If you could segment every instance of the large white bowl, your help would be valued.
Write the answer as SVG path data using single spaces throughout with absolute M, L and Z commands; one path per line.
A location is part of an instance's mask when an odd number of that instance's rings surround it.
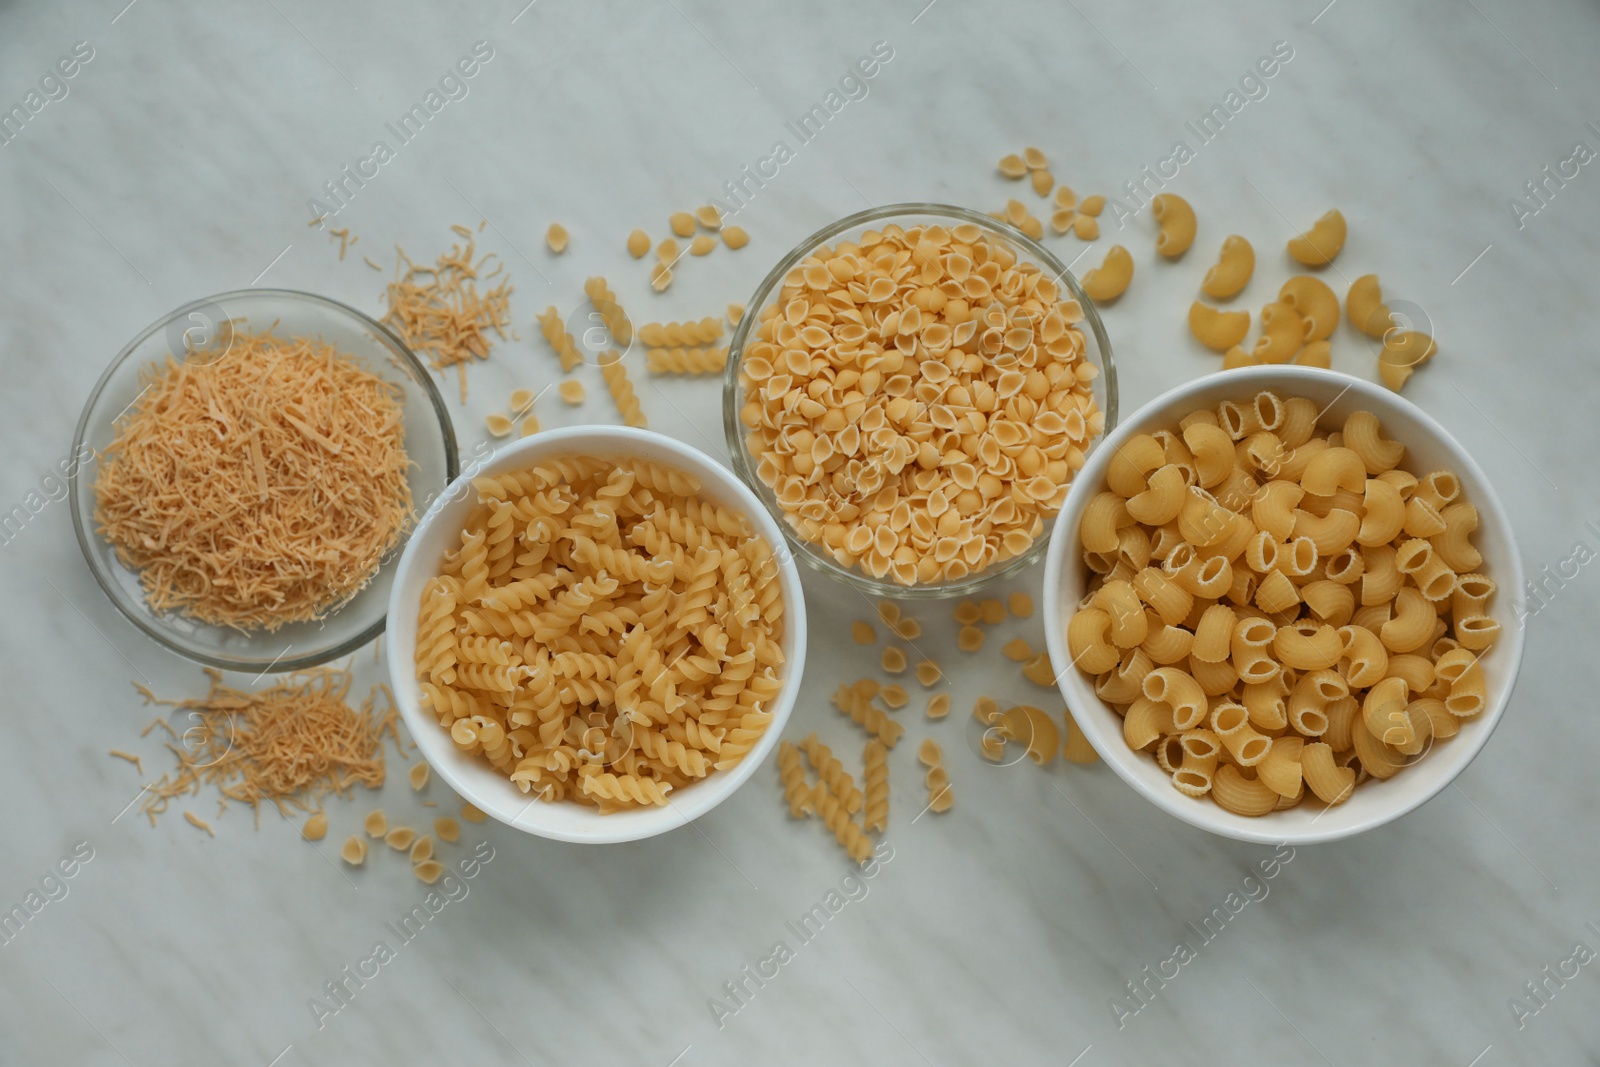
M 597 424 L 546 431 L 505 446 L 483 462 L 464 471 L 426 511 L 398 563 L 388 610 L 388 657 L 392 688 L 401 716 L 430 767 L 463 798 L 503 823 L 539 836 L 571 842 L 605 843 L 644 839 L 681 826 L 715 807 L 747 781 L 777 744 L 798 695 L 806 650 L 806 615 L 798 571 L 781 531 L 749 489 L 724 467 L 696 449 L 651 431 Z M 545 803 L 524 792 L 479 757 L 462 753 L 433 715 L 422 708 L 413 664 L 420 599 L 425 583 L 439 572 L 443 553 L 456 544 L 476 499 L 470 479 L 527 468 L 554 457 L 574 454 L 609 459 L 640 457 L 669 464 L 699 478 L 704 498 L 744 514 L 771 546 L 779 565 L 778 579 L 784 600 L 783 685 L 770 707 L 774 717 L 764 736 L 739 764 L 672 792 L 669 805 L 601 814 L 579 802 Z
M 1146 799 L 1185 822 L 1223 836 L 1250 842 L 1307 844 L 1344 838 L 1378 827 L 1417 808 L 1448 786 L 1483 748 L 1506 708 L 1523 654 L 1525 634 L 1512 615 L 1511 600 L 1523 586 L 1523 571 L 1511 523 L 1484 473 L 1456 439 L 1418 407 L 1385 388 L 1337 372 L 1293 366 L 1240 368 L 1207 376 L 1169 391 L 1128 417 L 1091 456 L 1073 483 L 1052 536 L 1044 576 L 1048 649 L 1054 663 L 1063 666 L 1057 682 L 1073 716 L 1096 751 L 1116 773 Z M 1457 474 L 1465 496 L 1481 513 L 1474 543 L 1483 555 L 1482 571 L 1497 582 L 1500 592 L 1490 611 L 1502 622 L 1503 637 L 1481 660 L 1489 693 L 1486 711 L 1463 724 L 1457 736 L 1437 743 L 1425 756 L 1387 781 L 1372 779 L 1359 786 L 1348 801 L 1330 808 L 1309 804 L 1255 818 L 1229 813 L 1208 798 L 1195 799 L 1178 792 L 1148 753 L 1131 750 L 1123 738 L 1121 717 L 1094 692 L 1093 680 L 1069 665 L 1064 626 L 1086 592 L 1087 572 L 1083 562 L 1078 528 L 1086 505 L 1104 485 L 1107 466 L 1122 445 L 1134 435 L 1175 426 L 1184 415 L 1227 399 L 1245 399 L 1266 388 L 1284 397 L 1304 396 L 1325 407 L 1320 425 L 1335 429 L 1352 410 L 1370 410 L 1380 419 L 1386 435 L 1406 444 L 1405 468 L 1420 474 L 1444 468 Z

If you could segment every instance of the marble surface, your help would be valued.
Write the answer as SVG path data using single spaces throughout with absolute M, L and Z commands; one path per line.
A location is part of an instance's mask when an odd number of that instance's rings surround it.
M 38 912 L 0 948 L 0 1063 L 19 1064 L 638 1063 L 1277 1063 L 1580 1064 L 1600 1057 L 1600 991 L 1585 961 L 1600 945 L 1593 656 L 1600 478 L 1592 462 L 1598 175 L 1571 160 L 1577 141 L 1600 150 L 1599 16 L 1591 4 L 1301 2 L 1146 6 L 1077 2 L 722 5 L 710 1 L 347 5 L 95 0 L 86 4 L 0 3 L 0 109 L 18 105 L 80 40 L 93 52 L 0 150 L 0 347 L 7 417 L 0 429 L 0 501 L 39 505 L 0 548 L 7 742 L 0 746 L 0 906 L 36 902 Z M 1148 212 L 1115 222 L 1080 267 L 1115 240 L 1133 249 L 1139 275 L 1108 317 L 1128 409 L 1217 365 L 1187 337 L 1183 312 L 1220 237 L 1245 233 L 1263 254 L 1248 300 L 1259 307 L 1287 273 L 1280 242 L 1332 204 L 1351 219 L 1341 272 L 1372 271 L 1437 333 L 1442 353 L 1407 390 L 1473 450 L 1513 512 L 1530 574 L 1566 572 L 1531 619 L 1523 677 L 1501 728 L 1455 786 L 1409 817 L 1355 840 L 1283 854 L 1205 836 L 1144 804 L 1105 768 L 983 766 L 967 712 L 976 693 L 1037 697 L 998 649 L 1012 635 L 1042 642 L 1039 620 L 1007 622 L 978 656 L 958 656 L 946 610 L 922 608 L 923 647 L 945 659 L 956 712 L 940 725 L 906 720 L 943 741 L 959 803 L 950 815 L 924 818 L 909 745 L 896 752 L 889 856 L 859 882 L 815 824 L 789 825 L 770 768 L 694 827 L 636 845 L 583 849 L 472 825 L 450 857 L 492 856 L 426 924 L 394 932 L 427 893 L 392 853 L 344 873 L 337 844 L 376 802 L 401 821 L 435 814 L 398 773 L 380 795 L 332 805 L 330 838 L 312 847 L 276 816 L 229 811 L 212 840 L 172 815 L 154 830 L 128 810 L 143 780 L 107 748 L 136 750 L 150 773 L 167 765 L 130 678 L 170 695 L 202 692 L 202 673 L 140 637 L 104 601 L 81 560 L 53 473 L 90 386 L 128 338 L 182 301 L 251 284 L 305 288 L 378 312 L 383 278 L 361 262 L 443 250 L 451 223 L 488 220 L 481 242 L 508 262 L 519 335 L 472 372 L 470 402 L 452 408 L 467 449 L 512 387 L 548 383 L 552 364 L 531 323 L 545 304 L 575 307 L 584 276 L 604 271 L 637 318 L 701 317 L 745 297 L 783 250 L 826 221 L 869 205 L 925 198 L 992 208 L 1017 192 L 993 173 L 998 156 L 1036 142 L 1078 191 L 1116 194 L 1185 140 L 1193 152 L 1169 184 L 1196 205 L 1202 240 L 1180 265 L 1155 263 Z M 789 155 L 740 212 L 750 247 L 682 263 L 672 290 L 657 297 L 621 244 L 772 157 L 781 140 Z M 858 594 L 810 577 L 812 662 L 791 730 L 855 746 L 825 694 L 873 665 L 838 624 L 870 610 Z M 640 380 L 651 425 L 722 457 L 718 388 L 712 382 Z M 395 150 L 337 216 L 360 239 L 347 258 L 308 222 L 307 201 L 383 139 Z M 405 145 L 385 131 L 481 40 L 493 55 Z M 893 56 L 806 142 L 785 126 L 813 108 L 882 40 Z M 1294 53 L 1207 141 L 1190 132 L 1279 42 Z M 596 375 L 581 410 L 540 402 L 547 425 L 612 417 Z M 1340 329 L 1334 365 L 1371 377 L 1373 347 Z M 336 1013 L 310 1004 L 347 967 L 370 974 Z M 1245 903 L 1209 941 L 1195 929 L 1233 894 Z M 809 940 L 787 925 L 835 901 L 838 912 Z M 574 234 L 564 258 L 545 252 L 543 229 L 559 218 Z M 1523 188 L 1547 166 L 1570 175 L 1534 202 Z M 1157 974 L 1183 939 L 1195 955 L 1161 986 Z M 382 674 L 367 650 L 354 658 L 361 689 Z

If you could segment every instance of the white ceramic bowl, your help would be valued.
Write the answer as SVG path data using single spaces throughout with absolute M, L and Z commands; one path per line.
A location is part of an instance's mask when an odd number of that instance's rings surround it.
M 499 821 L 532 834 L 558 840 L 587 843 L 622 842 L 650 837 L 683 825 L 715 807 L 746 782 L 776 746 L 799 692 L 806 651 L 806 616 L 798 571 L 781 531 L 752 492 L 727 469 L 696 449 L 653 432 L 625 427 L 594 425 L 544 431 L 506 446 L 459 476 L 423 516 L 399 561 L 389 605 L 387 653 L 392 687 L 401 716 L 429 765 L 459 795 Z M 672 792 L 669 805 L 599 815 L 592 807 L 576 802 L 545 803 L 522 791 L 479 757 L 462 753 L 433 715 L 422 708 L 413 664 L 420 597 L 425 583 L 438 572 L 444 551 L 454 546 L 476 500 L 470 479 L 529 467 L 552 457 L 574 454 L 610 459 L 641 457 L 671 465 L 697 477 L 706 499 L 744 514 L 771 546 L 780 566 L 778 578 L 784 600 L 784 682 L 770 709 L 775 717 L 759 743 L 738 765 Z
M 1223 836 L 1250 842 L 1307 844 L 1344 838 L 1378 827 L 1417 808 L 1444 789 L 1482 749 L 1506 708 L 1523 654 L 1525 634 L 1512 617 L 1511 600 L 1523 586 L 1523 569 L 1507 513 L 1481 469 L 1456 439 L 1418 407 L 1385 388 L 1335 372 L 1292 366 L 1241 368 L 1210 375 L 1171 390 L 1130 415 L 1090 457 L 1068 494 L 1048 548 L 1044 584 L 1048 648 L 1055 664 L 1070 664 L 1064 627 L 1087 589 L 1078 530 L 1086 504 L 1103 488 L 1108 462 L 1131 436 L 1175 426 L 1181 417 L 1195 410 L 1270 389 L 1284 397 L 1305 396 L 1325 407 L 1321 427 L 1336 428 L 1351 411 L 1366 409 L 1378 415 L 1386 435 L 1407 445 L 1403 467 L 1419 474 L 1446 467 L 1458 475 L 1465 498 L 1477 507 L 1482 521 L 1472 541 L 1483 555 L 1482 571 L 1496 581 L 1500 591 L 1491 609 L 1503 626 L 1502 638 L 1481 658 L 1489 695 L 1485 712 L 1463 724 L 1457 736 L 1437 743 L 1425 756 L 1387 781 L 1372 779 L 1359 786 L 1349 800 L 1331 808 L 1310 804 L 1256 818 L 1232 814 L 1208 798 L 1193 799 L 1177 791 L 1149 754 L 1129 749 L 1122 735 L 1122 720 L 1094 691 L 1093 680 L 1075 669 L 1063 670 L 1057 681 L 1067 704 L 1090 743 L 1112 769 L 1147 800 L 1188 823 Z

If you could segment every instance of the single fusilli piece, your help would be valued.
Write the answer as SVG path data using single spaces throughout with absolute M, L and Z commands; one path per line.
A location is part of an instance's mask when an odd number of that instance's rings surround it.
M 807 783 L 799 752 L 792 742 L 782 741 L 779 747 L 777 761 L 780 777 L 791 818 L 800 818 L 815 813 L 815 802 L 811 787 Z
M 853 814 L 861 810 L 863 799 L 862 793 L 849 773 L 826 745 L 819 741 L 813 732 L 800 743 L 800 747 L 821 780 L 840 801 L 848 813 Z
M 601 374 L 626 425 L 637 427 L 647 427 L 647 420 L 623 365 L 621 351 L 612 351 L 600 361 Z
M 886 831 L 889 817 L 889 793 L 887 749 L 881 741 L 874 739 L 866 744 L 863 756 L 864 765 L 865 809 L 863 813 L 863 829 L 880 833 Z
M 649 348 L 646 352 L 646 366 L 649 371 L 659 374 L 694 375 L 719 374 L 726 368 L 727 347 L 676 347 L 672 348 Z
M 633 329 L 630 321 L 604 277 L 596 276 L 585 280 L 584 291 L 601 317 L 614 342 L 619 348 L 626 349 L 633 341 Z
M 665 805 L 668 801 L 666 794 L 672 787 L 641 776 L 596 773 L 583 775 L 581 788 L 585 796 L 627 801 L 637 804 Z
M 639 328 L 638 337 L 647 346 L 657 348 L 674 348 L 708 345 L 722 337 L 723 329 L 720 320 L 710 317 L 695 321 L 655 323 L 644 324 Z
M 436 578 L 428 583 L 424 594 L 422 610 L 419 618 L 416 655 L 418 677 L 427 679 L 437 685 L 450 685 L 456 678 L 456 642 L 453 619 L 455 596 L 443 580 Z
M 889 748 L 893 748 L 904 731 L 904 726 L 889 718 L 887 714 L 873 705 L 870 698 L 854 687 L 842 686 L 834 694 L 832 700 L 836 708 L 874 737 L 880 740 Z
M 852 860 L 858 863 L 864 862 L 872 852 L 871 842 L 862 829 L 850 816 L 836 796 L 821 781 L 813 787 L 812 798 L 818 815 L 845 850 Z
M 555 306 L 550 306 L 537 319 L 541 332 L 552 349 L 558 355 L 564 373 L 569 373 L 582 362 L 582 357 L 571 334 L 567 331 Z
M 925 782 L 929 795 L 927 809 L 937 814 L 948 811 L 953 805 L 953 795 L 950 789 L 948 775 L 942 763 L 942 752 L 937 742 L 931 738 L 926 738 L 919 747 L 918 757 L 928 768 L 925 777 Z

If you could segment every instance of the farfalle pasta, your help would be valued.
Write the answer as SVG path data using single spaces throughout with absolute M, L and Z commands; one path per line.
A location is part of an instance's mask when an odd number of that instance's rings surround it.
M 434 713 L 462 751 L 479 755 L 524 790 L 546 801 L 575 800 L 595 805 L 602 812 L 670 803 L 672 792 L 738 763 L 759 742 L 772 718 L 770 707 L 782 686 L 784 609 L 772 549 L 739 513 L 700 498 L 698 481 L 683 471 L 642 459 L 608 461 L 575 456 L 473 481 L 478 501 L 459 539 L 422 593 L 415 658 L 423 705 Z

